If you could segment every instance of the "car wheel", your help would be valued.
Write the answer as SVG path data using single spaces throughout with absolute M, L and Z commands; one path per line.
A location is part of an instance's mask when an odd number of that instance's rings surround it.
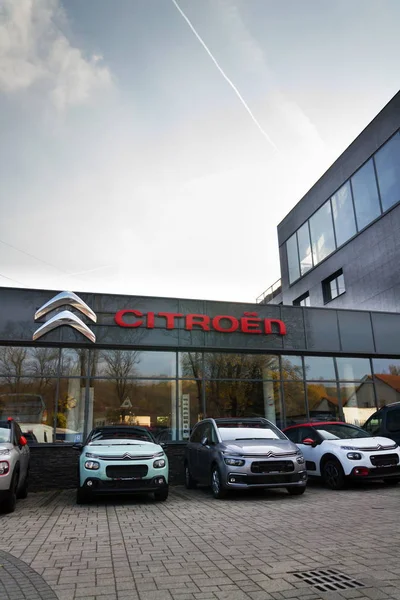
M 211 474 L 211 488 L 214 499 L 222 499 L 226 497 L 227 491 L 223 487 L 220 472 L 217 466 L 213 466 Z
M 25 479 L 25 480 L 21 489 L 18 493 L 17 496 L 17 498 L 22 499 L 26 499 L 28 495 L 29 477 L 29 472 L 28 470 Z
M 339 461 L 333 459 L 325 462 L 325 463 L 322 469 L 322 475 L 324 483 L 332 490 L 339 490 L 345 488 L 345 477 L 343 469 Z
M 196 488 L 197 484 L 195 480 L 193 478 L 190 472 L 190 470 L 188 465 L 186 462 L 185 467 L 185 487 L 188 489 L 192 489 Z
M 1 509 L 3 513 L 11 513 L 15 511 L 16 505 L 17 495 L 18 477 L 18 473 L 14 473 L 9 491 L 6 494 L 3 500 L 1 505 Z
M 80 505 L 86 504 L 90 502 L 92 498 L 92 494 L 88 492 L 87 491 L 87 490 L 81 487 L 77 488 L 76 498 L 76 502 L 79 506 Z
M 397 485 L 400 481 L 399 479 L 389 478 L 383 480 L 385 485 L 389 486 L 393 486 Z
M 298 496 L 304 494 L 306 490 L 306 486 L 301 486 L 303 487 L 290 487 L 286 488 L 289 494 L 294 496 Z
M 168 487 L 164 487 L 164 488 L 155 492 L 154 493 L 154 497 L 156 501 L 166 501 L 168 497 L 169 489 Z

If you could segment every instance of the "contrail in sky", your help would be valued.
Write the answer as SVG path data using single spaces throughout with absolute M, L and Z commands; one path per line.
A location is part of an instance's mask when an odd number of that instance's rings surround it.
M 272 147 L 277 151 L 279 150 L 270 137 L 262 127 L 239 91 L 233 82 L 226 74 L 217 61 L 203 40 L 194 27 L 189 19 L 179 6 L 176 0 L 171 0 L 174 5 L 188 25 L 193 33 L 215 65 L 218 70 L 233 90 L 257 127 L 261 133 Z

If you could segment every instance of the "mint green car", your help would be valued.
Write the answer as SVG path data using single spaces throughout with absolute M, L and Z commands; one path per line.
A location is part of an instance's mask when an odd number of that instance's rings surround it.
M 75 444 L 75 448 L 80 450 L 78 482 L 76 502 L 80 504 L 88 502 L 98 495 L 125 494 L 152 492 L 156 500 L 165 501 L 168 496 L 168 459 L 162 447 L 156 443 L 150 432 L 144 427 L 117 425 L 94 428 L 89 435 L 85 444 Z

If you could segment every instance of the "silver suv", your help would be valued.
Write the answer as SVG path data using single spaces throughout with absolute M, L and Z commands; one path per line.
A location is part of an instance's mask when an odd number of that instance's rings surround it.
M 290 495 L 302 495 L 306 489 L 307 477 L 304 458 L 301 452 L 275 425 L 263 418 L 244 418 L 214 419 L 208 418 L 196 424 L 186 448 L 185 459 L 185 484 L 188 489 L 195 487 L 197 483 L 210 485 L 215 498 L 223 498 L 229 490 L 257 488 L 286 488 Z
M 28 481 L 30 453 L 26 438 L 24 437 L 18 424 L 10 417 L 7 421 L 0 420 L 0 510 L 3 512 L 14 512 L 17 498 L 26 498 L 28 493 Z

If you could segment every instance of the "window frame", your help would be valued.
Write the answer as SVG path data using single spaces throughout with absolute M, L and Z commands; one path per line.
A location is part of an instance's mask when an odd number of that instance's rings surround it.
M 341 268 L 335 272 L 331 275 L 320 282 L 322 286 L 323 300 L 325 305 L 346 293 L 345 283 L 343 269 Z M 339 293 L 339 286 L 338 281 L 341 276 L 343 277 L 344 291 Z M 335 281 L 337 294 L 334 296 L 332 296 L 331 291 L 331 284 Z

